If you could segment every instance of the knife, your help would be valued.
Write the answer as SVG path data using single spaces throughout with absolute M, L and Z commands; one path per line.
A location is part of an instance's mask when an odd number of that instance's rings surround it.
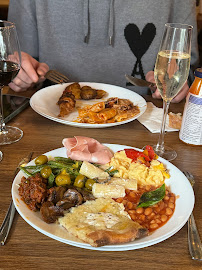
M 156 88 L 156 84 L 151 82 L 149 82 L 145 80 L 134 77 L 130 75 L 127 75 L 126 73 L 125 77 L 129 82 L 136 86 L 145 87 L 149 87 L 157 89 Z M 150 90 L 153 92 L 156 90 L 152 89 Z
M 10 230 L 13 222 L 13 220 L 15 213 L 16 210 L 12 199 L 9 206 L 9 207 L 3 222 L 0 228 L 0 245 L 4 245 L 6 241 Z M 31 161 L 33 154 L 33 152 L 30 152 L 28 156 L 22 159 L 19 163 L 14 173 L 14 175 L 13 180 L 17 174 L 20 170 L 20 166 L 26 166 L 27 163 Z

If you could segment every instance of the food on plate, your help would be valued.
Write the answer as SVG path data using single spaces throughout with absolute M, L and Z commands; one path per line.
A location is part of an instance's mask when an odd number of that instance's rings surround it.
M 167 115 L 169 115 L 169 127 L 176 129 L 180 129 L 181 128 L 182 120 L 182 114 L 180 113 L 175 114 L 171 112 Z
M 82 205 L 77 207 L 72 208 L 65 216 L 59 219 L 60 224 L 67 229 L 67 231 L 76 236 L 80 239 L 88 243 L 92 246 L 97 247 L 105 245 L 126 243 L 147 235 L 149 231 L 137 223 L 132 221 L 129 217 L 122 204 L 116 203 L 113 199 L 100 198 L 93 201 L 89 201 Z
M 72 112 L 75 107 L 76 103 L 76 100 L 81 99 L 85 100 L 96 99 L 100 99 L 105 96 L 106 96 L 107 92 L 103 90 L 100 90 L 94 89 L 89 86 L 84 86 L 82 87 L 78 84 L 80 83 L 73 83 L 66 87 L 59 99 L 57 103 L 58 106 L 59 104 L 60 110 L 59 117 L 63 117 L 67 115 Z
M 96 199 L 101 197 L 106 198 L 115 198 L 124 197 L 125 195 L 125 187 L 123 185 L 119 185 L 105 184 L 95 183 L 92 188 L 92 193 Z
M 81 98 L 81 99 L 88 100 L 96 98 L 97 92 L 96 94 L 96 89 L 94 89 L 89 86 L 83 86 L 81 89 L 81 94 L 80 92 Z
M 79 84 L 80 83 L 74 83 L 72 84 L 71 84 L 65 88 L 65 91 L 64 89 L 63 94 L 67 92 L 70 92 L 74 95 L 75 99 L 80 99 L 81 97 L 81 88 Z
M 91 162 L 102 164 L 105 164 L 109 162 L 113 155 L 112 151 L 107 147 L 100 143 L 96 140 L 92 138 L 80 136 L 74 136 L 74 138 L 64 138 L 62 142 L 65 147 L 67 150 L 67 156 L 74 160 L 85 160 Z
M 113 177 L 111 177 L 110 181 L 108 183 L 112 185 L 120 185 L 124 187 L 126 189 L 133 190 L 137 190 L 137 183 L 136 179 L 128 179 Z M 115 171 L 114 175 L 116 173 Z
M 101 90 L 95 89 L 91 87 L 86 85 L 81 87 L 79 83 L 73 83 L 66 87 L 63 93 L 67 92 L 71 92 L 75 97 L 75 99 L 82 99 L 86 100 L 95 99 L 100 99 L 108 94 L 107 93 L 107 92 L 103 90 Z
M 109 174 L 98 167 L 95 166 L 87 161 L 83 161 L 82 166 L 81 164 L 80 170 L 79 172 L 83 175 L 89 178 L 91 178 L 95 179 L 95 178 L 105 181 L 109 180 L 110 177 Z
M 72 91 L 64 91 L 62 95 L 59 99 L 57 103 L 58 106 L 59 104 L 60 112 L 58 116 L 61 117 L 65 117 L 63 116 L 67 115 L 73 111 L 75 107 L 76 103 L 75 96 L 70 92 Z
M 28 177 L 23 176 L 19 185 L 19 194 L 22 199 L 32 211 L 40 211 L 41 217 L 46 223 L 53 223 L 57 221 L 70 233 L 93 246 L 100 246 L 110 244 L 125 243 L 146 235 L 154 231 L 165 224 L 171 217 L 174 213 L 176 197 L 165 184 L 165 179 L 170 177 L 163 163 L 157 160 L 158 157 L 151 146 L 146 146 L 145 151 L 140 151 L 130 148 L 121 150 L 113 154 L 110 149 L 110 157 L 104 146 L 92 138 L 76 136 L 75 138 L 67 138 L 62 141 L 67 148 L 67 157 L 49 157 L 42 155 L 35 159 L 35 165 L 22 166 L 21 169 Z M 68 156 L 75 150 L 76 155 L 73 155 L 74 159 Z M 96 158 L 97 162 L 92 162 Z M 107 157 L 102 157 L 106 154 Z
M 175 194 L 170 191 L 168 187 L 165 187 L 165 184 L 160 187 L 161 188 L 155 189 L 156 187 L 148 185 L 144 186 L 140 186 L 137 191 L 126 190 L 126 196 L 114 200 L 123 204 L 126 210 L 130 216 L 133 221 L 137 222 L 144 227 L 148 229 L 150 233 L 156 230 L 165 224 L 172 216 L 174 212 L 175 208 L 176 197 Z M 152 197 L 151 192 L 156 192 Z M 140 204 L 140 199 L 142 202 L 143 207 Z M 141 196 L 144 198 L 141 200 Z
M 169 178 L 169 175 L 166 169 L 162 163 L 155 159 L 156 157 L 154 152 L 153 159 L 146 155 L 148 148 L 150 152 L 153 151 L 148 145 L 146 150 L 142 152 L 137 151 L 133 149 L 125 149 L 121 151 L 115 153 L 113 158 L 111 160 L 106 166 L 107 167 L 109 166 L 118 171 L 114 176 L 117 177 L 127 179 L 136 179 L 138 185 L 149 185 L 158 186 L 164 183 L 165 178 Z
M 115 97 L 113 97 L 104 102 L 104 101 L 91 105 L 84 106 L 83 108 L 78 109 L 79 116 L 76 122 L 83 123 L 98 124 L 109 123 L 120 122 L 128 119 L 131 118 L 140 113 L 139 107 L 138 106 L 133 104 L 130 100 L 126 99 L 122 99 Z

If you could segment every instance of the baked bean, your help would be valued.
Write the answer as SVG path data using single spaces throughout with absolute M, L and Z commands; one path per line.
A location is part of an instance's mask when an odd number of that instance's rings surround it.
M 161 220 L 159 219 L 155 219 L 155 221 L 157 224 L 161 224 Z
M 123 198 L 120 198 L 116 199 L 116 202 L 121 203 L 123 202 Z
M 166 215 L 172 215 L 173 212 L 170 208 L 166 208 Z
M 155 213 L 153 212 L 147 217 L 149 220 L 153 219 L 153 218 L 155 215 Z
M 143 221 L 144 221 L 146 217 L 145 218 L 145 214 L 144 216 L 143 214 L 139 216 L 139 219 Z
M 127 203 L 127 200 L 124 199 L 122 202 L 125 207 Z
M 133 214 L 135 215 L 135 210 L 128 210 L 128 212 L 130 215 Z
M 146 208 L 144 212 L 145 215 L 147 216 L 151 214 L 152 212 L 152 208 L 148 207 L 150 208 Z
M 164 199 L 166 201 L 170 200 L 169 199 L 169 196 L 165 196 Z
M 141 206 L 140 208 L 137 208 L 136 211 L 137 214 L 142 214 L 144 210 Z
M 135 214 L 131 214 L 130 216 L 133 221 L 136 221 L 136 215 Z
M 150 185 L 146 185 L 145 189 L 147 190 L 145 191 L 150 191 L 151 187 Z
M 174 207 L 175 207 L 173 203 L 169 202 L 171 203 L 168 203 L 168 207 L 172 209 L 174 209 Z
M 127 207 L 130 211 L 133 207 L 133 203 L 129 201 L 128 203 L 127 201 Z
M 175 202 L 175 198 L 174 197 L 170 197 L 170 202 L 174 203 Z
M 161 209 L 158 207 L 156 207 L 155 210 L 155 212 L 158 212 L 156 213 L 160 212 Z
M 130 197 L 135 198 L 136 196 L 136 195 L 132 190 L 129 194 Z
M 167 221 L 167 216 L 166 215 L 162 215 L 161 218 L 162 223 L 163 222 Z
M 164 208 L 164 202 L 162 200 L 159 204 L 160 211 L 161 210 Z
M 150 228 L 152 229 L 156 229 L 160 226 L 156 223 L 154 223 L 150 225 Z

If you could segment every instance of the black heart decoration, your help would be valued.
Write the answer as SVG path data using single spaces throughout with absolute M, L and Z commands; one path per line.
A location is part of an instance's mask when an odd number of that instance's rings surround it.
M 145 54 L 152 42 L 156 34 L 156 28 L 154 24 L 152 23 L 147 23 L 143 29 L 142 33 L 140 33 L 140 31 L 136 24 L 129 24 L 125 27 L 124 32 L 125 38 L 131 50 L 137 59 L 135 64 L 131 76 L 140 75 L 142 79 L 146 79 L 145 78 L 141 61 L 142 56 Z

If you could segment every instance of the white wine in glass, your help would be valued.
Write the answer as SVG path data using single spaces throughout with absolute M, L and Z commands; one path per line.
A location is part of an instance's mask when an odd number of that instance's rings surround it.
M 6 126 L 4 120 L 3 109 L 3 105 L 2 90 L 4 86 L 9 84 L 17 75 L 20 69 L 21 65 L 21 54 L 15 25 L 11 22 L 5 21 L 0 20 L 0 145 L 10 144 L 18 141 L 22 138 L 23 134 L 22 130 L 16 127 L 10 126 Z
M 163 116 L 161 128 L 158 143 L 153 147 L 156 153 L 167 160 L 171 160 L 176 159 L 177 155 L 176 151 L 167 146 L 164 145 L 165 125 L 168 111 L 171 100 L 177 95 L 185 83 L 187 79 L 189 74 L 190 64 L 191 42 L 191 35 L 193 26 L 175 23 L 169 23 L 165 25 L 164 33 L 158 55 L 157 56 L 155 67 L 154 74 L 157 87 L 163 100 Z

